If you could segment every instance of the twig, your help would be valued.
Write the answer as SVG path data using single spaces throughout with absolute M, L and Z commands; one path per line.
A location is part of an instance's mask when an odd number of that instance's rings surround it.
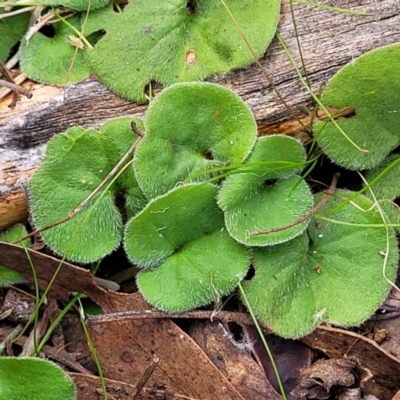
M 37 344 L 45 335 L 47 329 L 54 320 L 59 312 L 57 301 L 54 299 L 50 299 L 44 310 L 42 318 L 39 322 L 37 326 L 32 330 L 28 338 L 24 344 L 20 357 L 30 357 L 36 353 Z
M 22 238 L 12 244 L 15 244 L 40 233 L 41 232 L 49 229 L 59 225 L 71 219 L 84 207 L 92 200 L 123 165 L 130 156 L 131 156 L 141 139 L 144 137 L 145 133 L 139 129 L 134 121 L 131 121 L 131 128 L 139 137 L 129 149 L 122 158 L 97 187 L 93 192 L 65 217 L 57 221 L 42 228 L 38 229 L 34 231 Z
M 29 12 L 35 9 L 36 7 L 37 6 L 34 6 L 30 7 L 26 7 L 19 9 L 1 14 L 0 15 L 0 20 L 3 19 L 26 12 Z
M 47 12 L 46 14 L 42 16 L 41 13 L 45 8 L 44 6 L 37 6 L 39 7 L 35 7 L 35 9 L 32 15 L 31 20 L 31 25 L 27 31 L 24 37 L 24 38 L 28 44 L 35 33 L 36 33 L 44 26 L 51 23 L 56 22 L 59 20 L 52 21 L 50 20 L 54 17 L 54 13 L 52 10 Z
M 61 349 L 56 349 L 55 347 L 48 345 L 43 345 L 43 351 L 46 357 L 63 364 L 73 370 L 87 375 L 92 375 L 90 371 L 89 371 L 74 359 L 72 355 L 65 350 Z
M 11 103 L 9 105 L 10 108 L 15 107 L 16 103 L 18 100 L 18 94 L 22 94 L 29 98 L 33 97 L 32 96 L 32 93 L 28 90 L 16 84 L 6 65 L 0 59 L 0 73 L 4 75 L 8 80 L 4 80 L 0 79 L 0 85 L 6 87 L 11 90 L 13 91 L 13 99 Z
M 31 92 L 27 89 L 14 83 L 0 79 L 0 85 L 6 87 L 10 89 L 15 93 L 25 95 L 28 99 L 32 98 L 32 92 Z
M 21 50 L 19 49 L 7 62 L 5 65 L 7 69 L 11 70 L 20 60 L 21 56 Z
M 391 319 L 396 318 L 400 316 L 400 311 L 392 311 L 384 314 L 382 313 L 378 314 L 376 313 L 370 317 L 370 319 L 375 321 Z
M 255 231 L 250 233 L 250 236 L 255 236 L 264 234 L 268 234 L 288 229 L 292 227 L 301 223 L 313 215 L 323 207 L 332 195 L 334 193 L 340 173 L 336 173 L 333 177 L 331 184 L 327 191 L 326 190 L 325 195 L 321 201 L 313 208 L 307 213 L 298 219 L 286 225 L 265 230 L 261 230 Z
M 9 71 L 20 61 L 20 56 L 21 54 L 19 49 L 18 52 L 5 64 L 3 64 L 3 69 L 0 65 L 0 71 L 2 68 L 3 74 L 5 75 L 9 82 L 11 82 L 19 86 L 27 79 L 27 76 L 23 73 L 19 73 L 14 79 L 11 75 Z M 10 89 L 5 87 L 1 89 L 0 90 L 0 99 L 1 99 L 7 95 L 13 90 L 14 102 L 18 99 L 14 99 L 18 96 L 17 95 L 13 89 Z
M 134 390 L 127 399 L 136 399 L 152 375 L 155 369 L 159 362 L 159 358 L 154 355 L 153 354 L 153 359 L 151 363 L 146 369 L 136 385 L 135 389 Z
M 87 324 L 94 325 L 103 324 L 112 321 L 118 320 L 122 321 L 125 320 L 148 319 L 206 319 L 210 320 L 213 319 L 228 323 L 234 322 L 240 325 L 254 325 L 254 322 L 250 316 L 246 313 L 222 311 L 216 313 L 213 311 L 191 311 L 180 313 L 168 313 L 155 310 L 136 310 L 134 311 L 117 312 L 91 317 L 86 320 Z

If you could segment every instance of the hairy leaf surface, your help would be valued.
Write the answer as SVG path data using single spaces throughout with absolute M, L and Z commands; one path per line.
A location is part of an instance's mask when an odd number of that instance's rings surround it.
M 183 81 L 201 80 L 212 74 L 244 66 L 254 61 L 250 52 L 230 16 L 219 0 L 197 0 L 190 6 L 186 0 L 150 1 L 131 0 L 121 12 L 116 12 L 110 7 L 91 13 L 86 26 L 85 35 L 100 31 L 105 32 L 103 37 L 92 50 L 87 51 L 87 59 L 91 69 L 105 85 L 120 95 L 135 101 L 144 101 L 144 87 L 153 80 L 165 85 Z M 263 53 L 274 36 L 279 16 L 280 0 L 246 0 L 234 0 L 226 3 L 246 36 L 252 49 L 258 57 Z
M 352 170 L 360 170 L 369 169 L 378 165 L 388 154 L 392 149 L 400 144 L 400 95 L 400 68 L 393 67 L 400 64 L 400 44 L 393 44 L 369 52 L 348 64 L 333 77 L 328 84 L 321 100 L 325 106 L 329 106 L 340 110 L 346 107 L 354 108 L 354 115 L 347 118 L 337 119 L 337 123 L 349 137 L 360 147 L 368 151 L 364 153 L 354 147 L 335 126 L 332 122 L 318 122 L 315 126 L 316 139 L 323 150 L 335 163 Z
M 384 272 L 389 280 L 394 281 L 396 274 L 398 253 L 396 237 L 393 228 L 376 227 L 345 225 L 324 220 L 314 217 L 306 232 L 291 241 L 271 247 L 254 249 L 254 258 L 255 276 L 249 281 L 243 282 L 243 287 L 252 308 L 260 320 L 271 327 L 280 336 L 295 338 L 307 334 L 317 327 L 322 321 L 340 326 L 351 326 L 360 324 L 372 314 L 384 300 L 391 287 L 390 283 L 385 279 Z M 381 216 L 376 209 L 371 209 L 372 202 L 364 196 L 359 196 L 328 217 L 350 224 L 382 224 Z M 343 198 L 351 196 L 354 192 L 337 190 L 335 194 L 323 208 L 321 214 L 327 212 L 341 203 Z M 384 255 L 388 250 L 388 263 L 384 264 Z M 387 249 L 387 233 L 389 242 L 389 249 Z M 318 195 L 317 202 L 323 197 Z

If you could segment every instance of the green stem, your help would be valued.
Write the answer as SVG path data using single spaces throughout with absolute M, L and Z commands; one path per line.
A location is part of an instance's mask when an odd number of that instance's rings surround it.
M 348 141 L 351 144 L 358 150 L 363 153 L 368 153 L 368 149 L 363 149 L 354 142 L 343 130 L 337 123 L 329 112 L 317 96 L 316 96 L 308 85 L 298 68 L 294 59 L 287 46 L 285 42 L 278 32 L 276 33 L 276 37 L 284 50 L 296 71 L 297 74 L 301 82 L 304 87 L 314 100 L 326 114 L 329 118 L 329 119 L 339 131 Z
M 72 30 L 73 30 L 78 37 L 89 49 L 93 49 L 92 45 L 88 42 L 88 41 L 78 29 L 77 29 L 64 18 L 59 14 L 55 13 L 54 14 L 56 18 L 57 18 L 65 24 Z
M 399 227 L 400 225 L 400 224 L 391 223 L 377 224 L 359 224 L 336 220 L 329 218 L 320 216 L 316 213 L 315 217 L 322 220 L 340 225 L 369 228 L 374 228 L 395 227 Z
M 244 300 L 246 306 L 253 320 L 257 330 L 265 348 L 269 358 L 275 374 L 281 394 L 284 400 L 288 400 L 281 380 L 279 372 L 270 349 L 265 338 L 260 326 L 256 318 L 250 305 L 243 289 L 239 281 L 238 287 L 241 295 Z
M 61 321 L 62 319 L 80 297 L 82 295 L 78 292 L 67 304 L 54 320 L 46 332 L 39 344 L 35 350 L 36 352 L 36 356 L 38 356 L 41 350 L 46 343 L 50 338 L 54 330 Z
M 102 388 L 104 399 L 104 400 L 108 400 L 107 389 L 103 373 L 100 361 L 98 357 L 97 352 L 89 333 L 85 322 L 85 317 L 83 311 L 83 306 L 79 298 L 78 297 L 78 301 L 80 306 L 80 319 L 85 335 L 89 348 L 92 354 L 93 359 L 98 371 Z

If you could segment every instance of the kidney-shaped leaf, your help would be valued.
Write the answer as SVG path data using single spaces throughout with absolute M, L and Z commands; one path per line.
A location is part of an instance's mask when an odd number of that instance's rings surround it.
M 178 251 L 167 258 L 164 263 L 157 268 L 142 271 L 138 274 L 137 281 L 138 288 L 144 296 L 146 300 L 158 308 L 166 311 L 177 312 L 188 310 L 207 304 L 213 301 L 217 302 L 222 296 L 230 293 L 244 277 L 248 269 L 250 259 L 248 250 L 233 240 L 226 231 L 217 231 L 209 235 L 204 236 L 185 245 Z
M 72 45 L 68 39 L 71 35 L 73 37 L 77 35 L 71 28 L 60 21 L 53 25 L 54 31 L 54 37 L 48 37 L 38 31 L 28 42 L 25 37 L 21 43 L 21 67 L 24 73 L 32 79 L 48 84 L 57 85 L 65 85 L 72 82 L 77 82 L 82 80 L 89 76 L 89 71 L 82 50 Z M 79 17 L 72 17 L 67 20 L 70 24 L 79 30 L 80 26 Z
M 86 26 L 85 35 L 98 31 L 105 31 L 105 35 L 87 55 L 88 63 L 93 71 L 110 89 L 127 98 L 137 101 L 144 100 L 144 86 L 153 79 L 165 85 L 181 81 L 190 81 L 203 79 L 209 75 L 247 65 L 254 61 L 252 56 L 236 26 L 220 0 L 207 0 L 193 1 L 181 0 L 159 1 L 147 1 L 131 0 L 121 13 L 116 13 L 111 7 L 90 14 Z M 258 57 L 263 53 L 274 35 L 278 21 L 280 5 L 280 0 L 248 0 L 244 5 L 242 1 L 235 0 L 227 3 L 255 53 Z M 118 56 L 115 56 L 115 49 L 118 49 Z
M 48 144 L 46 155 L 43 163 L 30 180 L 29 187 L 31 211 L 34 224 L 38 229 L 54 223 L 64 218 L 76 207 L 91 194 L 107 175 L 112 167 L 102 145 L 101 137 L 97 131 L 86 131 L 81 128 L 71 128 L 64 134 L 55 136 Z M 122 223 L 121 216 L 113 201 L 114 190 L 107 190 L 103 189 L 72 219 L 62 224 L 41 232 L 43 240 L 55 252 L 71 260 L 79 262 L 89 262 L 99 259 L 114 250 L 118 245 L 122 236 Z
M 37 228 L 42 228 L 63 219 L 87 198 L 109 174 L 124 154 L 133 144 L 137 138 L 130 128 L 131 118 L 120 118 L 108 122 L 98 131 L 76 127 L 54 137 L 48 144 L 46 155 L 42 164 L 29 182 L 30 202 L 32 217 Z M 143 207 L 146 201 L 136 182 L 132 166 L 128 165 L 126 169 L 111 182 L 107 184 L 70 220 L 42 232 L 43 241 L 55 252 L 71 260 L 79 262 L 89 262 L 97 260 L 110 253 L 119 245 L 122 235 L 122 218 L 114 202 L 115 195 L 121 191 L 125 192 L 127 211 L 130 216 Z
M 144 210 L 133 218 L 127 225 L 125 235 L 125 248 L 129 258 L 146 270 L 139 272 L 138 285 L 145 298 L 151 303 L 164 310 L 173 311 L 181 311 L 206 304 L 231 291 L 244 276 L 249 266 L 249 255 L 247 249 L 234 241 L 224 230 L 223 216 L 215 201 L 217 188 L 210 184 L 189 184 L 175 189 L 151 201 Z
M 19 400 L 23 399 L 36 400 L 72 400 L 76 399 L 74 385 L 72 381 L 64 371 L 54 363 L 39 358 L 9 357 L 0 357 L 0 398 L 10 400 Z
M 136 152 L 137 161 L 135 165 L 136 176 L 139 184 L 143 191 L 151 198 L 164 193 L 173 188 L 177 183 L 186 179 L 197 172 L 205 171 L 204 175 L 198 176 L 195 180 L 209 179 L 211 175 L 206 173 L 210 168 L 226 165 L 236 165 L 241 163 L 248 155 L 255 141 L 257 132 L 255 120 L 245 103 L 232 91 L 215 84 L 197 82 L 176 84 L 164 90 L 152 103 L 147 113 L 145 123 L 146 135 L 139 145 Z
M 125 249 L 130 260 L 142 268 L 155 267 L 161 264 L 165 259 L 188 243 L 223 228 L 223 216 L 215 202 L 217 188 L 210 184 L 191 184 L 174 189 L 168 193 L 153 200 L 138 214 L 127 223 L 125 234 Z
M 311 210 L 313 203 L 313 198 L 308 186 L 303 179 L 293 174 L 300 171 L 305 162 L 305 152 L 303 146 L 293 138 L 277 135 L 262 138 L 257 141 L 253 152 L 243 166 L 228 177 L 218 195 L 218 203 L 224 212 L 226 226 L 230 234 L 238 241 L 247 245 L 258 246 L 271 245 L 287 241 L 302 233 L 307 226 L 309 219 L 286 229 L 270 233 L 253 236 L 253 232 L 282 227 L 295 221 Z
M 315 127 L 316 138 L 325 153 L 336 163 L 352 170 L 369 169 L 379 164 L 387 155 L 390 151 L 400 143 L 400 83 L 400 68 L 394 68 L 395 65 L 400 65 L 400 44 L 397 43 L 374 50 L 353 61 L 337 73 L 329 82 L 321 100 L 325 106 L 330 106 L 339 110 L 348 107 L 354 108 L 354 116 L 336 120 L 337 123 L 353 142 L 369 152 L 362 152 L 353 146 L 337 128 L 332 122 L 318 122 Z
M 396 276 L 398 253 L 396 238 L 392 228 L 359 226 L 363 224 L 382 224 L 381 214 L 375 209 L 371 209 L 372 202 L 364 196 L 358 196 L 329 217 L 352 225 L 345 225 L 320 219 L 314 217 L 305 233 L 289 242 L 274 246 L 254 250 L 254 258 L 255 276 L 242 284 L 251 307 L 260 320 L 269 325 L 278 335 L 294 338 L 305 335 L 310 332 L 322 322 L 326 322 L 341 326 L 350 326 L 359 324 L 369 317 L 384 300 L 391 287 L 386 278 L 393 281 Z M 341 203 L 343 198 L 351 196 L 353 192 L 338 190 L 321 211 L 326 212 Z M 385 266 L 385 254 L 388 250 L 388 258 Z M 387 249 L 387 233 L 389 241 L 389 249 Z M 319 194 L 317 201 L 322 198 Z

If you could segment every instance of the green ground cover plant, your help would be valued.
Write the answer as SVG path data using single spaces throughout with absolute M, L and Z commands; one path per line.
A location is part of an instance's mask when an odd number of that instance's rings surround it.
M 13 28 L 0 26 L 0 41 L 4 45 L 0 59 L 5 60 L 14 45 L 21 40 L 21 68 L 30 78 L 48 84 L 61 85 L 82 80 L 93 74 L 109 88 L 118 94 L 131 100 L 142 102 L 146 100 L 146 86 L 155 81 L 166 86 L 176 82 L 202 80 L 211 75 L 247 65 L 253 61 L 253 55 L 261 56 L 274 36 L 279 18 L 280 0 L 265 0 L 233 1 L 229 3 L 229 9 L 247 39 L 247 45 L 221 0 L 206 0 L 189 2 L 185 0 L 174 0 L 156 3 L 133 0 L 122 4 L 101 0 L 86 1 L 82 0 L 47 0 L 38 3 L 45 8 L 51 6 L 64 6 L 68 9 L 52 9 L 54 31 L 50 33 L 37 32 L 24 34 L 28 27 L 29 19 L 26 14 L 15 15 L 12 20 Z M 127 70 L 136 72 L 127 74 Z M 247 49 L 250 44 L 252 52 Z M 71 9 L 74 14 L 71 18 Z
M 100 243 L 111 235 L 109 246 L 90 259 L 99 259 L 116 247 L 122 240 L 128 258 L 141 269 L 137 277 L 139 290 L 150 303 L 161 309 L 174 312 L 187 310 L 217 301 L 234 290 L 252 265 L 256 276 L 243 282 L 243 289 L 256 315 L 279 335 L 293 338 L 307 334 L 324 321 L 343 327 L 360 324 L 381 304 L 395 279 L 398 257 L 394 226 L 396 221 L 391 221 L 375 200 L 359 193 L 343 190 L 314 196 L 302 175 L 310 162 L 300 142 L 278 134 L 255 140 L 255 121 L 245 104 L 229 90 L 210 83 L 179 83 L 169 87 L 152 101 L 143 124 L 144 133 L 125 169 L 103 189 L 73 218 L 66 223 L 42 232 L 45 242 L 62 256 L 83 261 L 93 249 L 93 241 Z M 105 151 L 103 146 L 114 147 L 103 127 L 97 131 L 74 128 L 50 141 L 44 162 L 30 182 L 31 210 L 36 226 L 41 229 L 69 213 L 108 175 L 123 151 L 134 143 L 136 136 L 129 128 L 129 119 L 122 119 L 124 128 L 118 128 L 120 120 L 109 122 L 127 143 L 121 152 Z M 117 211 L 113 198 L 118 191 L 129 192 L 134 187 L 132 202 L 143 205 L 135 212 Z M 371 171 L 371 178 L 380 173 L 389 178 L 397 161 L 388 157 L 380 169 Z M 65 197 L 76 199 L 59 211 L 61 204 L 54 202 L 53 196 Z M 321 138 L 328 124 L 319 121 L 316 125 L 316 136 Z M 344 140 L 341 151 L 355 152 L 352 142 Z M 74 247 L 74 242 L 78 244 L 73 257 L 58 246 Z M 359 79 L 364 80 L 363 63 L 354 62 L 353 69 L 360 67 Z M 77 160 L 84 156 L 97 162 L 93 167 Z M 378 67 L 368 70 L 368 77 L 381 73 Z M 331 80 L 335 84 L 344 74 L 340 72 Z M 378 51 L 393 53 L 393 45 Z M 47 185 L 56 186 L 60 182 L 57 195 Z M 124 229 L 122 215 L 129 215 Z M 364 87 L 360 85 L 360 98 L 364 98 Z M 101 170 L 101 177 L 90 175 Z M 81 230 L 84 241 L 78 242 Z M 370 146 L 381 146 L 371 140 Z M 59 140 L 68 140 L 61 146 Z M 384 192 L 391 200 L 395 197 Z M 375 189 L 366 187 L 373 194 Z
M 339 110 L 348 107 L 354 108 L 355 116 L 348 118 L 339 119 L 337 123 L 358 146 L 366 151 L 362 152 L 355 148 L 348 148 L 347 140 L 332 122 L 316 122 L 315 127 L 316 140 L 326 154 L 336 163 L 352 170 L 364 170 L 373 168 L 380 164 L 394 148 L 400 144 L 398 105 L 399 101 L 397 95 L 400 89 L 400 70 L 392 67 L 400 62 L 400 51 L 398 43 L 371 51 L 355 60 L 340 70 L 330 81 L 325 90 L 321 99 L 324 105 L 334 107 Z
M 315 194 L 306 178 L 313 160 L 303 145 L 293 138 L 277 135 L 257 139 L 256 122 L 246 104 L 232 91 L 214 84 L 194 82 L 216 73 L 247 65 L 253 60 L 248 44 L 256 56 L 261 55 L 274 35 L 279 14 L 280 1 L 265 1 L 233 2 L 230 9 L 248 41 L 247 46 L 220 0 L 190 2 L 175 0 L 156 5 L 132 0 L 125 7 L 98 2 L 72 1 L 60 4 L 77 11 L 97 10 L 88 14 L 76 14 L 66 21 L 56 12 L 53 37 L 38 33 L 21 41 L 21 67 L 27 75 L 42 82 L 57 84 L 79 81 L 93 73 L 116 93 L 135 101 L 151 100 L 145 119 L 140 121 L 127 117 L 111 120 L 97 130 L 74 127 L 54 137 L 49 143 L 44 161 L 29 183 L 30 204 L 33 223 L 50 249 L 63 258 L 85 264 L 100 260 L 122 245 L 129 260 L 138 267 L 137 286 L 149 303 L 165 311 L 179 312 L 218 302 L 240 285 L 241 295 L 258 318 L 280 336 L 295 338 L 305 335 L 324 322 L 346 327 L 360 324 L 370 316 L 384 300 L 396 277 L 398 253 L 395 231 L 399 227 L 400 213 L 394 201 L 400 194 L 398 179 L 398 155 L 390 153 L 399 145 L 399 72 L 391 66 L 400 60 L 399 44 L 384 47 L 364 55 L 339 71 L 328 84 L 321 98 L 323 104 L 338 110 L 349 107 L 354 111 L 349 118 L 335 119 L 334 112 L 328 122 L 316 120 L 312 128 L 316 142 L 330 159 L 346 169 L 359 171 L 367 176 L 362 193 L 343 190 Z M 0 58 L 5 59 L 21 37 L 26 16 L 16 18 L 10 34 L 0 24 L 0 45 L 3 36 L 7 36 Z M 154 80 L 168 87 L 153 99 L 146 94 L 146 88 Z M 8 285 L 20 282 L 9 271 L 0 267 L 0 285 Z M 137 70 L 135 74 L 126 74 L 127 67 Z M 1 238 L 10 241 L 23 237 L 21 231 L 16 238 Z M 42 4 L 50 6 L 61 3 L 49 1 Z M 116 46 L 122 53 L 114 57 Z

